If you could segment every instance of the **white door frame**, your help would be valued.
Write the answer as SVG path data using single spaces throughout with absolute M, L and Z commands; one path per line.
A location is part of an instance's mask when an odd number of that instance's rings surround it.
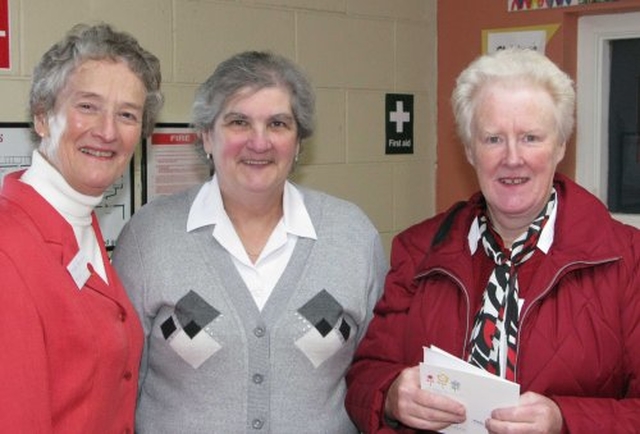
M 606 204 L 607 198 L 608 158 L 608 119 L 610 64 L 610 51 L 609 40 L 640 38 L 640 12 L 618 14 L 585 16 L 578 19 L 577 87 L 576 180 Z M 640 228 L 640 214 L 614 214 L 615 218 Z

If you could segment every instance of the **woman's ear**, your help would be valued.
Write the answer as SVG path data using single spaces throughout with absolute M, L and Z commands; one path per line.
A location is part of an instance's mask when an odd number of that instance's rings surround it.
M 201 133 L 201 136 L 204 150 L 207 155 L 211 155 L 213 152 L 213 145 L 212 130 L 208 130 Z
M 473 150 L 470 145 L 464 144 L 464 149 L 466 158 L 470 165 L 475 167 L 475 160 Z
M 566 149 L 566 141 L 559 145 L 559 146 L 556 153 L 556 159 L 555 163 L 556 165 L 560 163 L 563 159 L 565 155 Z
M 48 123 L 47 118 L 44 114 L 39 114 L 34 116 L 33 123 L 34 121 L 34 128 L 36 132 L 41 138 L 48 137 L 50 132 L 49 131 L 49 127 Z

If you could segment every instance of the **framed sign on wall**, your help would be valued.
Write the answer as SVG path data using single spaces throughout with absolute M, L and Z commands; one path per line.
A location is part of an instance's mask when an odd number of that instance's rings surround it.
M 172 194 L 206 182 L 211 176 L 211 167 L 197 143 L 197 134 L 185 123 L 159 123 L 143 145 L 141 174 L 142 178 L 142 204 L 146 203 L 159 196 Z
M 28 123 L 16 122 L 10 123 L 0 123 L 0 186 L 4 177 L 8 173 L 31 166 L 32 153 L 34 148 L 30 135 L 30 127 Z
M 11 67 L 11 35 L 9 26 L 10 22 L 9 15 L 9 7 L 8 0 L 0 0 L 0 70 L 9 70 Z

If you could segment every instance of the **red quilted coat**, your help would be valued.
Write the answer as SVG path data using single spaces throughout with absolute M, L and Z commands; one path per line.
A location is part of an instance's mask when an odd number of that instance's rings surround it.
M 555 185 L 559 198 L 554 241 L 547 255 L 542 254 L 527 292 L 520 318 L 516 380 L 521 386 L 521 392 L 533 391 L 552 398 L 559 406 L 563 415 L 565 433 L 607 433 L 640 432 L 640 231 L 611 219 L 607 210 L 594 196 L 564 176 L 556 174 Z M 392 429 L 383 422 L 384 393 L 403 368 L 417 365 L 422 360 L 423 346 L 434 345 L 467 360 L 469 337 L 484 288 L 477 288 L 467 237 L 470 225 L 483 198 L 477 193 L 466 203 L 409 228 L 394 239 L 391 256 L 391 268 L 386 281 L 385 292 L 375 309 L 375 316 L 359 348 L 347 377 L 348 391 L 345 407 L 364 433 L 416 432 L 407 428 Z

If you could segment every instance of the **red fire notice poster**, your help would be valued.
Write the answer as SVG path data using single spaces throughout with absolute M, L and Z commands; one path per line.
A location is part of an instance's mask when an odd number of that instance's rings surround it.
M 10 69 L 10 44 L 9 19 L 8 0 L 0 0 L 0 69 Z
M 196 133 L 185 124 L 157 124 L 152 134 L 143 147 L 142 181 L 143 185 L 142 200 L 143 204 L 152 200 L 158 196 L 167 195 L 184 190 L 207 181 L 211 175 L 209 164 L 203 153 L 196 144 L 197 140 Z

